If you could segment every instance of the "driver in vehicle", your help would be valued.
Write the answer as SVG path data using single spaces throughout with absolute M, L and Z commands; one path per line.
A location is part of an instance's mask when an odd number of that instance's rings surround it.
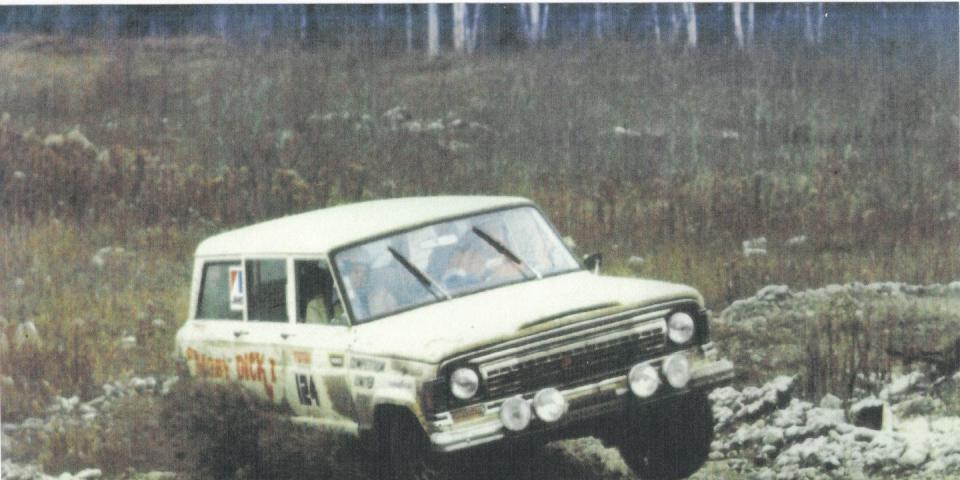
M 517 265 L 513 263 L 495 248 L 490 242 L 500 245 L 509 245 L 503 224 L 492 219 L 487 219 L 472 227 L 461 235 L 459 244 L 442 278 L 443 282 L 448 289 L 462 289 L 493 281 L 497 283 L 523 278 Z

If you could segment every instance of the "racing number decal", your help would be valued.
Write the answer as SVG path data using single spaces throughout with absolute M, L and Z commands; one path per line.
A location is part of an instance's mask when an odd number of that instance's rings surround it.
M 301 404 L 308 406 L 320 406 L 317 389 L 312 376 L 303 374 L 296 374 L 295 376 L 298 396 Z

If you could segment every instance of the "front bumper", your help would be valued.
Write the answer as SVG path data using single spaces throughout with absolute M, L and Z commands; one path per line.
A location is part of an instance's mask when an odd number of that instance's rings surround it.
M 609 378 L 598 382 L 560 391 L 569 403 L 569 410 L 558 422 L 549 424 L 535 420 L 523 432 L 513 432 L 506 429 L 501 422 L 499 414 L 501 400 L 471 405 L 437 415 L 430 423 L 428 433 L 433 449 L 439 452 L 452 452 L 486 444 L 511 437 L 548 433 L 568 427 L 584 420 L 622 412 L 629 405 L 647 405 L 694 392 L 712 389 L 732 382 L 734 375 L 733 363 L 725 359 L 715 359 L 714 351 L 691 359 L 691 377 L 686 387 L 676 390 L 664 384 L 652 397 L 641 399 L 631 394 L 626 375 Z

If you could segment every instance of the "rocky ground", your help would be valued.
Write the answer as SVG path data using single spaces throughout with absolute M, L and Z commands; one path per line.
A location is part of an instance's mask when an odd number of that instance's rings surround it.
M 726 387 L 712 392 L 717 435 L 708 464 L 694 478 L 814 479 L 865 478 L 960 478 L 960 373 L 942 371 L 950 366 L 949 351 L 941 358 L 909 359 L 890 375 L 870 378 L 856 377 L 857 385 L 845 400 L 828 393 L 811 398 L 802 374 L 776 375 L 776 370 L 790 367 L 792 359 L 773 358 L 772 352 L 757 348 L 751 353 L 771 369 L 767 379 L 742 388 Z M 4 479 L 82 479 L 105 478 L 170 479 L 184 476 L 170 471 L 129 468 L 123 474 L 107 474 L 103 465 L 93 464 L 67 472 L 46 472 L 38 465 L 50 463 L 43 449 L 71 436 L 82 444 L 85 431 L 110 428 L 119 421 L 130 422 L 128 415 L 121 420 L 115 418 L 118 410 L 154 405 L 176 383 L 176 378 L 136 377 L 102 386 L 102 394 L 85 402 L 76 397 L 51 399 L 44 416 L 2 425 L 2 460 L 0 477 Z M 921 301 L 904 310 L 928 322 L 932 311 L 941 313 L 940 318 L 955 334 L 956 303 L 960 297 L 960 282 L 948 285 L 917 287 L 901 284 L 855 284 L 798 292 L 783 286 L 768 286 L 751 298 L 735 303 L 716 317 L 719 328 L 781 330 L 784 322 L 796 322 L 817 317 L 822 308 L 850 308 L 853 317 L 879 313 L 872 305 L 881 302 Z M 588 478 L 634 478 L 615 450 L 603 447 L 598 441 L 589 438 L 552 443 L 544 453 L 509 478 L 583 479 Z M 750 368 L 751 357 L 740 357 L 738 367 Z M 785 350 L 784 357 L 804 350 Z M 80 448 L 66 441 L 66 450 Z

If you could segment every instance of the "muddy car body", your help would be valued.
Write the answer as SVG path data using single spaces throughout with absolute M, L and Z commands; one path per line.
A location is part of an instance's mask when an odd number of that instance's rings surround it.
M 189 318 L 177 334 L 176 352 L 189 374 L 212 381 L 240 382 L 266 400 L 289 407 L 295 420 L 358 435 L 376 453 L 384 478 L 421 478 L 458 451 L 513 443 L 538 444 L 551 439 L 592 434 L 618 447 L 631 468 L 648 477 L 671 478 L 692 474 L 706 459 L 713 425 L 705 393 L 733 378 L 732 364 L 719 357 L 709 339 L 707 314 L 698 291 L 680 284 L 599 275 L 577 260 L 534 204 L 527 199 L 508 197 L 433 197 L 375 201 L 335 207 L 277 219 L 217 235 L 202 242 L 196 252 Z

